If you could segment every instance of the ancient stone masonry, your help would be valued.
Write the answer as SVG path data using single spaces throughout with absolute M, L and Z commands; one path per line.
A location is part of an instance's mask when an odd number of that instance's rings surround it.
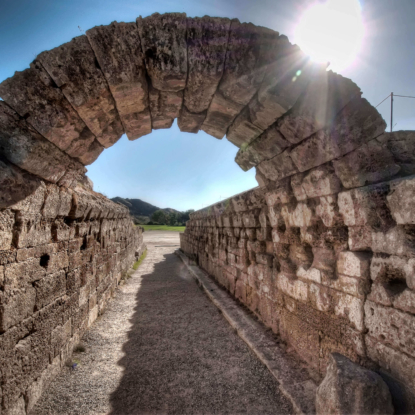
M 309 61 L 303 52 L 276 31 L 231 19 L 206 16 L 191 18 L 182 13 L 156 14 L 131 22 L 95 27 L 64 45 L 41 53 L 27 69 L 0 83 L 0 202 L 1 226 L 0 277 L 1 287 L 1 341 L 6 352 L 1 374 L 2 410 L 8 413 L 17 408 L 29 409 L 40 390 L 67 355 L 67 344 L 73 344 L 109 294 L 141 243 L 139 233 L 133 230 L 124 210 L 79 185 L 86 185 L 85 166 L 95 161 L 102 151 L 115 143 L 124 132 L 131 141 L 160 128 L 169 128 L 177 117 L 181 131 L 197 133 L 200 129 L 218 139 L 225 137 L 239 149 L 235 160 L 244 171 L 255 167 L 259 188 L 193 214 L 182 239 L 182 249 L 288 342 L 320 375 L 325 373 L 331 351 L 340 352 L 355 362 L 378 371 L 395 395 L 395 410 L 415 412 L 415 284 L 414 273 L 415 249 L 415 132 L 385 133 L 385 122 L 352 81 Z
M 412 147 L 415 135 L 407 133 L 383 134 L 375 143 L 393 142 L 398 138 L 409 140 L 401 145 L 400 157 L 392 156 L 385 146 L 381 147 L 390 161 L 377 165 L 377 149 L 375 160 L 370 161 L 365 145 L 354 151 L 364 151 L 365 157 L 359 159 L 361 164 L 354 162 L 349 169 L 339 167 L 340 163 L 347 164 L 353 153 L 302 173 L 296 173 L 295 163 L 291 170 L 276 162 L 274 168 L 292 175 L 279 180 L 272 169 L 263 171 L 268 185 L 257 188 L 192 214 L 181 240 L 181 248 L 235 297 L 248 307 L 269 327 L 278 334 L 315 370 L 324 376 L 331 352 L 338 352 L 360 364 L 378 372 L 395 393 L 395 404 L 413 414 L 415 406 L 415 239 L 415 175 L 355 188 L 350 187 L 395 176 L 408 149 Z
M 86 330 L 102 312 L 124 274 L 143 251 L 142 232 L 140 227 L 134 228 L 127 209 L 79 185 L 71 189 L 41 182 L 36 190 L 26 199 L 0 211 L 0 367 L 1 413 L 15 413 L 22 414 L 30 412 L 43 390 L 53 379 L 71 356 L 73 347 L 77 345 Z

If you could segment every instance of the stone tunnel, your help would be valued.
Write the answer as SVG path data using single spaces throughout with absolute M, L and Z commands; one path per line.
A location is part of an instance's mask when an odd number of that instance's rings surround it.
M 124 133 L 132 141 L 157 129 L 170 127 L 176 117 L 181 131 L 195 133 L 202 130 L 219 140 L 225 137 L 239 148 L 235 160 L 244 171 L 255 167 L 259 187 L 192 214 L 181 240 L 181 249 L 285 341 L 313 369 L 324 375 L 330 353 L 339 352 L 361 365 L 378 371 L 406 406 L 406 414 L 415 411 L 415 132 L 385 133 L 386 123 L 353 82 L 309 60 L 287 37 L 269 29 L 232 19 L 212 17 L 190 18 L 180 12 L 139 18 L 134 22 L 95 27 L 67 43 L 38 55 L 29 67 L 0 84 L 0 268 L 0 385 L 1 413 L 29 413 L 43 390 L 56 376 L 75 345 L 107 304 L 121 278 L 143 250 L 141 228 L 134 228 L 127 209 L 94 192 L 85 176 L 86 166 L 94 162 L 104 149 L 111 147 Z

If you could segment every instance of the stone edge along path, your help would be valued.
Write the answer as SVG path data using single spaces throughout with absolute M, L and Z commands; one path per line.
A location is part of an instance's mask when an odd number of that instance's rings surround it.
M 180 258 L 207 296 L 220 311 L 241 338 L 268 369 L 278 382 L 280 391 L 289 399 L 293 406 L 296 414 L 315 414 L 315 397 L 317 386 L 316 382 L 311 378 L 305 366 L 293 357 L 287 354 L 276 342 L 261 323 L 255 320 L 249 312 L 245 309 L 214 281 L 198 266 L 179 250 L 173 252 Z

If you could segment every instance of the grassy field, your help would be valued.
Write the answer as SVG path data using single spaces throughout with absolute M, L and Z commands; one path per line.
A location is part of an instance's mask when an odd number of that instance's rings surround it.
M 185 226 L 178 226 L 158 225 L 138 225 L 143 227 L 145 231 L 158 230 L 167 231 L 184 232 L 185 228 Z

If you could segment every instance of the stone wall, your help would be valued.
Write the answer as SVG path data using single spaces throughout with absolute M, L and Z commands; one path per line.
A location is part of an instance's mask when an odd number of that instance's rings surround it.
M 134 228 L 127 209 L 80 185 L 69 188 L 36 180 L 36 190 L 29 197 L 0 211 L 0 414 L 26 414 L 31 410 L 45 387 L 49 384 L 71 357 L 73 347 L 77 345 L 87 329 L 104 310 L 122 277 L 144 249 L 141 228 Z
M 367 172 L 358 170 L 356 162 L 347 175 L 333 162 L 254 189 L 192 214 L 185 231 L 181 236 L 181 249 L 211 275 L 235 297 L 252 310 L 265 324 L 282 337 L 313 369 L 324 376 L 330 352 L 338 352 L 367 367 L 380 371 L 395 395 L 395 407 L 406 413 L 414 413 L 415 404 L 415 176 L 397 177 L 396 170 L 388 167 L 393 164 L 410 173 L 412 166 L 408 159 L 402 164 L 403 149 L 415 142 L 415 134 L 400 132 L 379 137 L 379 143 L 391 142 L 400 136 L 393 147 L 396 155 L 388 162 Z M 359 187 L 366 182 L 351 179 L 366 174 L 378 177 L 379 183 Z M 382 177 L 394 177 L 394 181 L 380 181 Z

